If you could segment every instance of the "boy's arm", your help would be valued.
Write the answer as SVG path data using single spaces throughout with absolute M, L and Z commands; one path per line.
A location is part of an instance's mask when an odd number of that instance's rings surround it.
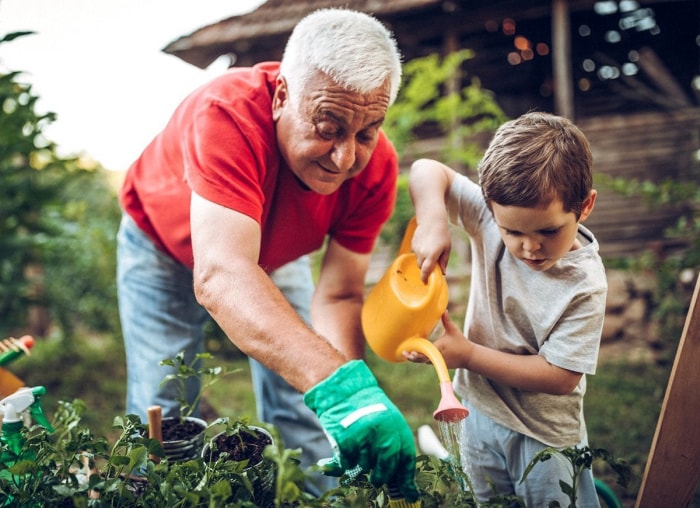
M 445 314 L 442 321 L 446 333 L 434 343 L 441 352 L 449 368 L 464 368 L 500 383 L 523 390 L 558 395 L 570 394 L 579 383 L 582 374 L 552 365 L 542 355 L 526 355 L 514 354 L 496 350 L 475 343 L 464 336 L 456 325 Z M 406 357 L 414 361 L 419 359 Z
M 439 264 L 444 274 L 446 269 L 451 248 L 451 244 L 446 207 L 447 194 L 454 178 L 455 172 L 447 166 L 437 161 L 428 159 L 419 159 L 412 164 L 409 179 L 409 191 L 415 208 L 417 227 L 413 237 L 412 248 L 421 269 L 421 279 L 426 282 L 435 265 Z
M 472 347 L 464 365 L 465 368 L 495 381 L 521 390 L 558 395 L 565 395 L 571 393 L 577 386 L 583 374 L 564 369 L 551 364 L 541 355 L 523 355 L 508 353 L 488 348 L 469 341 Z

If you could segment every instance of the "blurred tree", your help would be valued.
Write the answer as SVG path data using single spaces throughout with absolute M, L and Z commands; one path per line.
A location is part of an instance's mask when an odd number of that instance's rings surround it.
M 0 73 L 0 174 L 2 181 L 0 188 L 0 335 L 4 336 L 18 330 L 42 336 L 48 333 L 50 324 L 56 323 L 65 336 L 69 336 L 78 323 L 105 329 L 117 329 L 116 298 L 114 288 L 114 237 L 119 218 L 118 204 L 99 166 L 89 167 L 78 158 L 62 158 L 57 155 L 55 144 L 44 138 L 43 131 L 57 116 L 52 112 L 40 114 L 36 111 L 37 96 L 32 93 L 32 86 L 18 82 L 20 72 Z M 1 45 L 32 32 L 15 32 L 0 38 Z

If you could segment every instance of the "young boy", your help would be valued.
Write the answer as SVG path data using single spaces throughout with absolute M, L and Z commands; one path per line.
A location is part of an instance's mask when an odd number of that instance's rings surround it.
M 521 484 L 522 474 L 536 453 L 546 447 L 584 446 L 587 442 L 582 400 L 586 389 L 585 374 L 595 374 L 608 285 L 595 236 L 581 224 L 592 213 L 597 193 L 592 187 L 592 158 L 589 144 L 583 133 L 568 120 L 546 113 L 528 113 L 499 127 L 479 166 L 479 185 L 437 161 L 417 160 L 411 168 L 409 188 L 418 220 L 412 246 L 425 280 L 437 263 L 445 272 L 451 245 L 448 220 L 464 228 L 471 240 L 472 264 L 471 288 L 463 335 L 446 314 L 443 318 L 445 334 L 435 342 L 449 368 L 456 368 L 455 388 L 471 412 L 465 423 L 466 469 L 480 503 L 496 493 L 520 495 L 528 507 L 543 507 L 556 500 L 565 507 L 570 499 L 560 489 L 559 480 L 571 481 L 569 469 L 563 461 L 553 459 L 538 464 Z M 599 506 L 590 469 L 580 479 L 577 507 Z M 415 352 L 405 354 L 410 361 L 427 362 L 427 358 Z

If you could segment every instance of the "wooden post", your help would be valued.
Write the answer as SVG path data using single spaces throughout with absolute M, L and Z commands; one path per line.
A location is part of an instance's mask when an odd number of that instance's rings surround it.
M 553 66 L 555 114 L 574 120 L 573 89 L 571 54 L 571 41 L 569 12 L 567 0 L 553 0 L 552 5 L 552 58 Z
M 695 289 L 673 366 L 636 504 L 636 508 L 687 507 L 691 501 L 700 479 L 700 366 L 698 362 L 700 355 L 700 276 Z

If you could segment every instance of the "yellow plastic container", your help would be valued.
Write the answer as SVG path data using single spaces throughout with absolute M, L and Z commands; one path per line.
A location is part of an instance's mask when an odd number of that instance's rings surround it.
M 429 277 L 426 285 L 420 279 L 420 271 L 414 253 L 400 254 L 375 286 L 366 299 L 362 312 L 363 331 L 370 347 L 382 359 L 393 362 L 405 361 L 401 353 L 407 349 L 406 341 L 410 339 L 427 339 L 445 311 L 448 303 L 448 288 L 443 275 L 438 267 Z
M 454 397 L 448 370 L 441 354 L 428 338 L 447 308 L 449 297 L 448 285 L 440 267 L 436 266 L 425 284 L 422 282 L 416 256 L 410 252 L 411 240 L 416 227 L 416 221 L 414 217 L 408 225 L 397 257 L 366 298 L 361 315 L 363 331 L 368 345 L 380 358 L 392 362 L 402 362 L 407 360 L 403 356 L 403 351 L 417 351 L 428 357 L 437 372 L 441 387 L 442 401 L 433 417 L 440 421 L 457 421 L 467 416 L 468 412 Z

